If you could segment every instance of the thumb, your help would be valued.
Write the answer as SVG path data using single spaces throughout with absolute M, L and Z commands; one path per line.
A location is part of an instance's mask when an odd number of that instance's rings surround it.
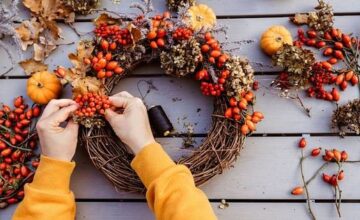
M 66 131 L 70 131 L 72 133 L 76 134 L 76 136 L 77 136 L 79 128 L 79 124 L 74 122 L 72 118 L 67 124 L 66 128 L 65 129 Z
M 123 115 L 117 113 L 110 109 L 106 109 L 105 113 L 105 117 L 107 121 L 111 124 L 111 122 L 115 117 L 120 118 L 122 119 L 123 117 Z
M 78 106 L 76 105 L 72 105 L 62 108 L 48 117 L 48 119 L 54 122 L 59 123 L 64 122 L 70 115 L 73 112 L 77 109 L 78 109 Z

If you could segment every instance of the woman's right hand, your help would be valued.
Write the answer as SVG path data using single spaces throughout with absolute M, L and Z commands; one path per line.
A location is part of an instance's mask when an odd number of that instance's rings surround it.
M 108 121 L 119 138 L 127 145 L 132 149 L 136 155 L 142 148 L 151 143 L 155 142 L 151 129 L 148 117 L 146 108 L 144 104 L 141 99 L 134 97 L 126 91 L 123 91 L 109 98 L 113 105 L 118 108 L 123 108 L 124 110 L 122 114 L 118 114 L 110 109 L 106 109 L 105 116 Z

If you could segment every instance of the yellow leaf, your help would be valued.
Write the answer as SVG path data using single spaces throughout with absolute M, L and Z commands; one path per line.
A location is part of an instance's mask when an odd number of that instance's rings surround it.
M 43 71 L 47 71 L 48 67 L 47 65 L 33 59 L 29 59 L 27 60 L 26 60 L 19 62 L 19 64 L 24 70 L 27 75 L 31 75 L 33 73 Z
M 97 27 L 104 23 L 110 25 L 121 25 L 121 20 L 116 18 L 114 18 L 105 13 L 102 13 L 101 15 L 97 17 L 94 21 L 95 26 Z
M 96 93 L 102 95 L 103 95 L 105 90 L 104 91 L 103 85 L 101 81 L 95 77 L 81 77 L 83 78 L 78 78 L 74 80 L 71 84 L 73 88 L 73 96 L 75 97 L 80 94 L 84 94 L 90 92 Z

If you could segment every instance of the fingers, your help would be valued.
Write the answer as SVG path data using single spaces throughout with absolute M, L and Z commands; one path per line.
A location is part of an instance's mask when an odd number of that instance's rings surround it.
M 132 98 L 128 97 L 120 96 L 111 96 L 113 97 L 109 97 L 109 99 L 114 106 L 120 108 L 126 108 L 129 104 Z
M 129 93 L 127 91 L 123 91 L 121 92 L 120 92 L 112 96 L 113 97 L 120 97 L 118 96 L 122 97 L 124 97 L 131 98 L 135 96 L 133 96 Z
M 60 108 L 65 107 L 67 106 L 76 104 L 76 102 L 72 100 L 68 99 L 60 99 L 56 100 L 53 100 L 49 102 L 49 103 L 44 110 L 42 116 L 42 118 L 45 118 L 49 116 L 53 113 L 59 110 Z
M 72 118 L 68 123 L 65 129 L 65 130 L 69 131 L 77 136 L 78 131 L 79 127 L 79 124 L 74 122 Z
M 117 113 L 110 109 L 106 109 L 105 113 L 105 117 L 107 121 L 111 123 L 111 120 L 115 117 L 117 116 L 121 117 L 121 115 L 117 114 Z
M 68 119 L 71 113 L 78 109 L 78 105 L 74 104 L 73 105 L 67 106 L 62 108 L 56 112 L 48 116 L 47 120 L 50 120 L 52 122 L 57 123 L 55 124 L 63 122 Z

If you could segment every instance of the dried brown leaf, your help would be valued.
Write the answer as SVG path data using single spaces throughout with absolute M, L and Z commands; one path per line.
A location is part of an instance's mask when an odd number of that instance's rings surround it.
M 23 2 L 24 6 L 34 13 L 39 14 L 40 14 L 42 7 L 41 3 L 42 3 L 41 1 L 37 0 L 23 0 Z
M 135 44 L 135 43 L 139 41 L 139 39 L 140 41 L 142 37 L 141 30 L 134 25 L 130 23 L 127 27 L 127 28 L 131 34 L 131 36 L 134 46 Z
M 33 59 L 30 59 L 26 60 L 19 62 L 19 64 L 24 70 L 27 75 L 31 75 L 33 73 L 41 71 L 46 71 L 48 69 L 48 65 L 44 64 L 41 62 L 37 61 Z
M 21 45 L 23 50 L 26 50 L 28 46 L 33 44 L 34 42 L 38 41 L 39 36 L 43 29 L 40 23 L 36 21 L 36 20 L 34 17 L 33 19 L 24 21 L 15 29 L 17 33 L 18 37 L 21 41 Z
M 309 18 L 308 14 L 297 13 L 296 15 L 295 13 L 295 16 L 290 18 L 290 19 L 294 24 L 299 25 L 308 24 L 309 20 L 308 18 Z
M 71 84 L 73 88 L 73 96 L 75 97 L 80 94 L 84 94 L 90 92 L 96 93 L 99 94 L 104 94 L 104 90 L 103 85 L 101 81 L 95 77 L 82 77 L 74 80 Z
M 112 17 L 105 13 L 102 13 L 101 15 L 97 17 L 94 21 L 95 26 L 97 27 L 104 23 L 110 25 L 121 25 L 121 20 L 117 18 Z
M 77 48 L 77 52 L 76 54 L 72 53 L 68 55 L 68 56 L 74 67 L 75 71 L 76 74 L 82 77 L 85 76 L 86 73 L 89 67 L 89 65 L 85 64 L 84 61 L 85 58 L 90 58 L 92 53 L 94 49 L 94 47 L 90 41 L 80 41 Z

